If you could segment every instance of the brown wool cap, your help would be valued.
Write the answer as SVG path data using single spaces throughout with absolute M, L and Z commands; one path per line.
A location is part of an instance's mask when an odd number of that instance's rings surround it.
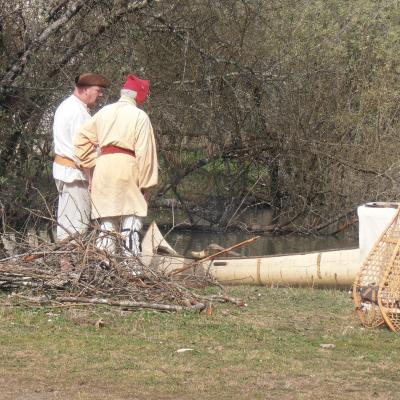
M 110 85 L 110 81 L 102 75 L 93 73 L 83 73 L 77 76 L 76 75 L 75 82 L 76 86 L 80 87 L 89 86 L 99 86 L 105 88 L 109 87 Z

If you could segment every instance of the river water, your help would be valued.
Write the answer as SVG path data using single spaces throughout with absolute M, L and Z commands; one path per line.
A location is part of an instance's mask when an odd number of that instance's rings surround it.
M 315 251 L 341 249 L 358 247 L 358 239 L 342 235 L 338 237 L 326 236 L 307 236 L 291 235 L 277 236 L 263 235 L 256 241 L 241 249 L 234 250 L 244 256 L 254 256 L 295 253 L 303 253 Z M 180 254 L 188 255 L 192 251 L 199 251 L 207 247 L 210 243 L 214 243 L 224 247 L 228 247 L 255 236 L 241 232 L 227 233 L 218 233 L 181 232 L 177 233 L 172 232 L 167 235 L 166 238 L 170 245 Z
M 244 256 L 255 256 L 296 253 L 303 253 L 315 251 L 353 248 L 358 247 L 358 237 L 357 226 L 351 230 L 335 236 L 296 235 L 292 234 L 279 236 L 268 234 L 263 235 L 254 242 L 247 246 L 235 251 Z M 217 244 L 225 248 L 232 246 L 245 240 L 251 238 L 256 235 L 240 231 L 236 232 L 211 233 L 207 232 L 177 231 L 168 232 L 162 229 L 163 222 L 167 222 L 170 226 L 172 220 L 176 226 L 185 219 L 179 212 L 167 211 L 154 212 L 144 221 L 149 224 L 153 219 L 157 222 L 170 245 L 180 254 L 189 255 L 191 251 L 200 251 L 206 248 L 211 243 Z M 270 221 L 270 213 L 263 210 L 255 210 L 241 216 L 241 220 L 247 224 L 256 223 L 267 226 Z

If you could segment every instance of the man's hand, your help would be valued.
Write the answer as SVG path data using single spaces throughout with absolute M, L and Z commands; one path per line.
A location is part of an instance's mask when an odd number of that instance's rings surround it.
M 88 183 L 88 189 L 90 193 L 92 186 L 92 180 L 94 168 L 83 168 L 83 171 L 86 177 L 87 177 Z

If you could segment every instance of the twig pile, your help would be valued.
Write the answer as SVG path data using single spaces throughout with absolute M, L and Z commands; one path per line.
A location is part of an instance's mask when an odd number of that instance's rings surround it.
M 193 289 L 217 284 L 213 278 L 205 273 L 199 274 L 189 273 L 174 276 L 144 265 L 138 258 L 106 254 L 95 247 L 93 238 L 89 236 L 84 239 L 80 237 L 55 245 L 51 245 L 44 242 L 35 248 L 18 255 L 0 259 L 0 290 L 16 293 L 28 300 L 42 304 L 69 303 L 94 304 L 104 304 L 129 308 L 148 308 L 167 311 L 178 311 L 184 309 L 202 310 L 207 307 L 207 301 L 229 301 L 239 305 L 244 305 L 240 300 L 222 296 L 204 297 L 195 293 Z

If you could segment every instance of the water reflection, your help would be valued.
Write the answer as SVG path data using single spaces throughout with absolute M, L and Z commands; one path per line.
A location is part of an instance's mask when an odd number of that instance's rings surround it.
M 353 232 L 335 236 L 311 236 L 289 235 L 278 236 L 264 235 L 248 246 L 234 251 L 244 256 L 256 256 L 295 253 L 304 253 L 314 251 L 353 248 L 358 246 L 358 241 L 357 232 Z M 172 222 L 176 225 L 185 220 L 185 216 L 180 211 L 168 210 L 153 210 L 151 214 L 146 220 L 147 223 L 156 220 L 167 240 L 174 249 L 180 254 L 187 255 L 192 251 L 200 251 L 206 248 L 209 244 L 214 243 L 226 248 L 250 238 L 254 236 L 253 234 L 247 234 L 243 232 L 235 232 L 215 233 L 186 231 L 168 232 L 162 229 L 163 223 L 170 225 Z M 240 220 L 247 225 L 254 225 L 265 226 L 271 223 L 271 212 L 265 210 L 252 210 L 240 216 Z M 200 225 L 205 222 L 199 219 L 195 223 Z
M 256 256 L 280 254 L 295 253 L 302 253 L 314 251 L 353 248 L 358 246 L 358 242 L 357 238 L 323 236 L 309 236 L 287 235 L 285 236 L 262 236 L 256 241 L 244 248 L 235 250 L 243 256 Z M 224 233 L 182 232 L 169 232 L 166 238 L 173 248 L 181 254 L 187 255 L 192 251 L 200 251 L 207 247 L 210 243 L 214 243 L 226 248 L 250 238 L 254 236 L 240 232 L 230 233 Z

